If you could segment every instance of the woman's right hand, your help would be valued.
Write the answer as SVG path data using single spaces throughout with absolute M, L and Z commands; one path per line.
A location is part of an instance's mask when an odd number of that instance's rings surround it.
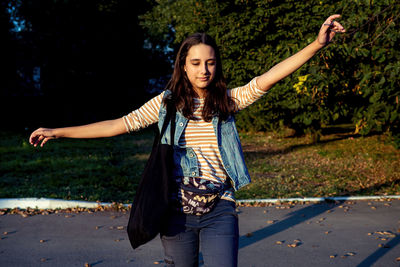
M 39 143 L 41 143 L 40 146 L 43 147 L 46 142 L 51 139 L 55 139 L 60 137 L 58 136 L 57 136 L 54 129 L 46 128 L 40 128 L 32 132 L 32 133 L 29 139 L 30 144 L 31 144 L 36 147 Z

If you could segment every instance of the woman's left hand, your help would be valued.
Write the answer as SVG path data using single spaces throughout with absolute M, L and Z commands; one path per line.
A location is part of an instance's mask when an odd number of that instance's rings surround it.
M 325 46 L 331 42 L 334 37 L 336 33 L 342 33 L 346 32 L 346 31 L 342 25 L 336 21 L 334 20 L 340 17 L 342 15 L 336 14 L 327 18 L 326 20 L 321 27 L 318 35 L 317 40 L 320 45 Z

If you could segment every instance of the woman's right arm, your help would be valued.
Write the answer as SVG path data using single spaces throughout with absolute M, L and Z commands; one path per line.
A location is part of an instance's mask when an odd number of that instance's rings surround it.
M 30 137 L 29 142 L 36 147 L 39 143 L 41 147 L 49 140 L 63 137 L 68 138 L 93 138 L 110 137 L 142 129 L 158 121 L 158 112 L 160 108 L 164 93 L 163 92 L 150 100 L 138 109 L 133 111 L 126 116 L 113 120 L 108 120 L 90 124 L 80 126 L 49 129 L 51 128 L 39 128 L 32 133 Z
M 41 148 L 49 139 L 63 138 L 93 138 L 110 137 L 122 134 L 127 132 L 123 119 L 124 118 L 120 118 L 113 120 L 108 120 L 90 124 L 79 126 L 59 128 L 49 129 L 51 128 L 40 128 L 34 131 L 29 138 L 29 142 L 36 147 L 40 143 Z

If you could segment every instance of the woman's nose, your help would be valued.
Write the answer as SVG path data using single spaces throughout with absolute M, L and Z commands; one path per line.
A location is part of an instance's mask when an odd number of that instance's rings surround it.
M 201 69 L 201 73 L 204 74 L 208 74 L 209 71 L 208 68 L 207 64 L 203 64 Z

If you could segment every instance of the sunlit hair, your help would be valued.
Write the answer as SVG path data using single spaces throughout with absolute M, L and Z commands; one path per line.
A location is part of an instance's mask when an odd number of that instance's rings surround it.
M 226 84 L 222 71 L 222 67 L 219 49 L 218 48 L 214 39 L 205 33 L 195 33 L 184 40 L 180 47 L 175 61 L 174 70 L 171 78 L 166 87 L 166 89 L 170 90 L 172 93 L 171 97 L 165 99 L 163 103 L 167 104 L 172 101 L 178 110 L 188 119 L 192 119 L 195 105 L 194 102 L 194 98 L 198 96 L 193 89 L 191 84 L 184 70 L 184 68 L 189 49 L 194 45 L 203 44 L 211 46 L 214 50 L 216 58 L 216 72 L 211 84 L 207 87 L 204 106 L 202 113 L 202 118 L 206 121 L 211 121 L 212 117 L 217 115 L 222 121 L 235 112 L 236 108 L 235 102 L 228 96 Z

